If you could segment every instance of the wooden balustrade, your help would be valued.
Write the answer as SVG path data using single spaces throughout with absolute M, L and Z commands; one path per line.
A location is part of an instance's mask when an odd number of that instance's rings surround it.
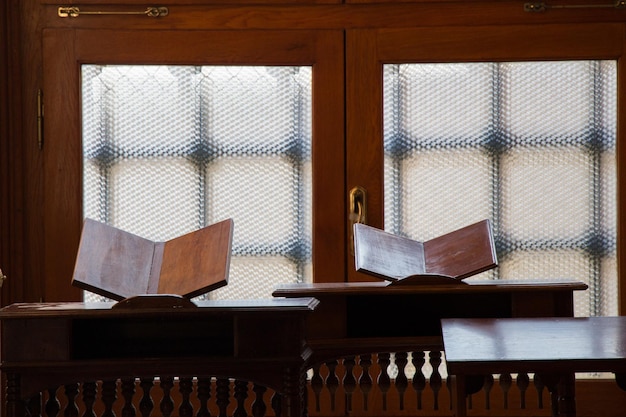
M 182 378 L 166 377 L 154 378 L 150 377 L 107 381 L 74 383 L 45 391 L 29 401 L 27 405 L 30 416 L 53 417 L 171 416 L 190 417 L 273 417 L 281 415 L 279 398 L 275 391 L 254 383 L 241 380 L 211 377 Z M 308 371 L 308 414 L 313 417 L 342 416 L 451 416 L 450 391 L 442 353 L 437 351 L 417 351 L 355 356 L 316 365 Z M 549 394 L 542 382 L 523 374 L 512 375 L 486 376 L 482 390 L 468 398 L 470 415 L 485 416 L 549 416 Z

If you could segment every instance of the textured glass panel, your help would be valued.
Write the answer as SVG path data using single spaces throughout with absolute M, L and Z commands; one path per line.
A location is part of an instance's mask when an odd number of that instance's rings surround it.
M 616 224 L 616 164 L 615 160 L 616 116 L 616 63 L 612 61 L 561 61 L 551 62 L 475 63 L 384 65 L 385 230 L 424 241 L 480 219 L 490 218 L 493 222 L 499 261 L 498 268 L 470 279 L 573 279 L 586 282 L 591 289 L 576 294 L 575 311 L 577 315 L 617 315 Z
M 229 285 L 208 297 L 231 298 L 249 298 L 270 297 L 273 289 L 279 283 L 311 281 L 311 73 L 311 67 L 157 66 L 121 66 L 83 65 L 82 70 L 82 93 L 84 172 L 83 182 L 84 215 L 153 240 L 165 241 L 227 218 L 234 218 L 235 228 Z M 87 294 L 87 299 L 97 298 L 92 294 Z
M 441 230 L 453 230 L 489 217 L 491 213 L 490 197 L 491 193 L 491 166 L 488 156 L 475 149 L 466 149 L 458 151 L 438 150 L 427 153 L 415 152 L 402 159 L 394 159 L 387 155 L 385 159 L 387 175 L 391 174 L 394 184 L 405 184 L 410 181 L 411 186 L 406 188 L 400 193 L 387 193 L 385 201 L 385 213 L 395 213 L 394 219 L 403 225 L 402 233 L 411 236 L 420 236 L 424 240 L 438 236 Z M 447 178 L 445 187 L 442 187 L 441 178 Z M 451 212 L 462 213 L 462 216 L 450 216 Z M 450 159 L 455 159 L 456 164 L 449 164 Z M 430 198 L 435 194 L 439 198 Z
M 592 161 L 589 154 L 582 149 L 557 147 L 527 147 L 512 149 L 501 157 L 502 223 L 506 224 L 511 238 L 516 240 L 527 241 L 542 239 L 561 238 L 573 239 L 584 234 L 592 215 L 588 197 L 593 193 L 593 177 L 590 173 Z

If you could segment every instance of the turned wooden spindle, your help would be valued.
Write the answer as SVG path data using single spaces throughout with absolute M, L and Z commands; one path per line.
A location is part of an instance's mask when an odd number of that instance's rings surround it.
M 163 393 L 159 408 L 161 412 L 163 417 L 170 417 L 174 410 L 174 404 L 173 400 L 171 396 L 171 390 L 174 384 L 174 378 L 167 376 L 165 377 L 161 377 L 160 382 L 160 386 Z
M 264 399 L 264 395 L 268 389 L 265 386 L 254 383 L 253 386 L 253 391 L 255 394 L 255 399 L 252 404 L 251 409 L 253 417 L 264 417 L 266 413 L 267 409 Z
M 370 368 L 372 363 L 371 359 L 371 355 L 361 355 L 359 361 L 360 365 L 362 369 L 362 372 L 359 378 L 358 384 L 363 394 L 363 407 L 366 412 L 368 409 L 368 397 L 373 385 L 373 382 L 370 373 Z
M 154 402 L 152 399 L 150 392 L 154 385 L 154 380 L 151 376 L 150 378 L 140 378 L 140 387 L 142 388 L 143 394 L 139 404 L 139 409 L 142 417 L 150 417 L 151 413 L 154 408 Z
M 181 394 L 181 402 L 179 408 L 179 417 L 193 417 L 193 407 L 190 401 L 190 396 L 193 391 L 193 379 L 189 377 L 180 378 L 179 383 L 179 390 Z
M 116 393 L 117 387 L 117 381 L 113 380 L 108 381 L 103 381 L 102 386 L 102 401 L 105 407 L 103 413 L 103 417 L 115 417 L 113 410 L 113 406 L 117 397 Z
M 247 413 L 245 409 L 245 401 L 249 395 L 247 395 L 248 389 L 248 382 L 236 379 L 234 383 L 234 396 L 236 403 L 236 407 L 232 417 L 247 417 Z
M 273 410 L 276 417 L 281 417 L 282 415 L 282 397 L 278 392 L 274 392 L 274 393 L 271 399 L 271 405 Z
M 442 377 L 439 371 L 439 367 L 442 361 L 441 358 L 441 351 L 429 351 L 429 362 L 432 367 L 432 373 L 430 379 L 430 386 L 433 392 L 433 410 L 439 410 L 439 393 L 442 387 Z
M 226 378 L 217 378 L 216 385 L 216 403 L 218 407 L 219 413 L 218 417 L 227 417 L 227 409 L 230 402 L 230 381 Z
M 50 389 L 46 392 L 48 392 L 48 398 L 44 408 L 47 416 L 52 417 L 56 417 L 60 410 L 60 403 L 56 395 L 56 389 Z
M 395 362 L 398 369 L 398 374 L 395 381 L 396 388 L 399 394 L 399 409 L 404 411 L 404 396 L 406 391 L 408 387 L 408 380 L 405 374 L 405 369 L 408 362 L 408 352 L 397 352 L 395 355 Z
M 326 386 L 329 391 L 330 395 L 330 406 L 332 411 L 336 410 L 335 409 L 335 397 L 337 389 L 339 386 L 339 381 L 338 377 L 336 373 L 336 368 L 338 364 L 338 361 L 330 361 L 325 363 L 327 367 L 329 372 L 326 381 Z
M 423 372 L 423 367 L 425 363 L 425 351 L 413 351 L 412 354 L 412 363 L 416 371 L 413 377 L 412 385 L 416 393 L 417 401 L 417 409 L 421 411 L 423 407 L 422 400 L 423 393 L 426 386 L 426 380 L 425 376 Z
M 86 382 L 82 384 L 82 397 L 85 410 L 82 416 L 85 417 L 96 417 L 93 407 L 95 403 L 97 391 L 97 384 L 94 382 Z
M 210 413 L 208 407 L 208 403 L 210 399 L 211 395 L 211 377 L 199 377 L 197 381 L 197 397 L 200 403 L 198 412 L 196 417 L 210 417 Z
M 500 377 L 499 381 L 503 394 L 503 406 L 504 410 L 509 408 L 508 404 L 509 392 L 512 385 L 512 378 L 510 374 L 509 373 L 505 373 L 500 375 Z
M 354 357 L 348 357 L 343 360 L 345 371 L 343 381 L 342 381 L 345 393 L 345 405 L 347 413 L 352 411 L 352 396 L 356 388 L 356 380 L 353 373 L 353 370 L 356 362 Z
M 533 383 L 538 395 L 538 407 L 539 409 L 543 409 L 543 391 L 545 387 L 545 384 L 540 374 L 536 373 L 535 372 L 533 379 Z
M 125 378 L 121 380 L 121 389 L 122 395 L 124 399 L 124 404 L 122 410 L 122 417 L 135 417 L 136 412 L 135 408 L 133 404 L 133 397 L 135 393 L 135 382 L 134 378 Z
M 310 382 L 310 386 L 314 394 L 315 406 L 315 411 L 318 412 L 320 411 L 320 396 L 324 385 L 324 381 L 320 373 L 321 364 L 317 364 L 311 368 L 313 372 Z
M 387 409 L 387 394 L 391 386 L 390 382 L 390 378 L 388 372 L 388 368 L 390 364 L 390 353 L 378 353 L 378 363 L 380 367 L 380 372 L 377 381 L 382 394 L 382 408 L 385 412 Z
M 525 410 L 526 406 L 526 393 L 529 386 L 529 378 L 527 373 L 519 373 L 517 377 L 516 382 L 520 392 L 520 408 Z
M 41 391 L 29 399 L 26 404 L 26 412 L 28 416 L 32 416 L 34 417 L 41 416 L 42 395 Z
M 493 375 L 489 374 L 485 375 L 484 379 L 483 388 L 485 395 L 485 408 L 486 410 L 490 410 L 490 399 L 491 391 L 493 387 L 494 383 L 494 379 Z

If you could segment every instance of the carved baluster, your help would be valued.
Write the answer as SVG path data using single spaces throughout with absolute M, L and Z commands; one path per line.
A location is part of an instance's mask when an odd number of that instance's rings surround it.
M 68 402 L 67 403 L 64 414 L 65 417 L 78 417 L 79 411 L 75 401 L 76 396 L 78 395 L 78 391 L 79 385 L 78 383 L 69 384 L 65 385 L 65 394 Z
M 335 395 L 339 385 L 339 380 L 336 374 L 336 368 L 338 364 L 338 361 L 331 361 L 325 363 L 329 370 L 329 373 L 326 379 L 326 386 L 330 393 L 330 401 L 331 411 L 335 411 Z
M 253 386 L 253 391 L 255 394 L 255 399 L 252 405 L 252 417 L 265 417 L 267 407 L 266 407 L 264 399 L 264 395 L 267 390 L 265 386 L 254 383 Z
M 113 410 L 113 405 L 116 399 L 116 391 L 117 385 L 116 381 L 103 381 L 102 386 L 102 400 L 105 407 L 102 417 L 115 417 Z
M 122 409 L 122 417 L 135 417 L 136 411 L 132 401 L 135 393 L 135 382 L 134 378 L 125 378 L 121 380 L 121 392 L 124 399 L 124 405 Z
M 422 395 L 426 385 L 426 380 L 425 376 L 423 372 L 423 367 L 425 363 L 425 355 L 424 351 L 419 351 L 417 352 L 412 352 L 412 362 L 416 370 L 416 371 L 413 377 L 412 386 L 416 392 L 417 400 L 417 409 L 420 410 L 422 409 Z
M 56 388 L 52 388 L 48 390 L 48 399 L 44 408 L 48 417 L 56 417 L 61 409 L 61 404 L 57 396 L 57 392 Z M 17 400 L 19 403 L 19 398 Z
M 181 403 L 179 407 L 179 417 L 193 417 L 193 407 L 190 401 L 190 396 L 193 390 L 193 382 L 192 378 L 186 377 L 188 378 L 180 378 L 179 383 L 179 390 L 182 396 Z
M 441 375 L 439 371 L 439 367 L 441 363 L 441 351 L 429 351 L 429 361 L 432 367 L 432 373 L 430 379 L 430 386 L 433 392 L 434 398 L 433 406 L 434 410 L 439 410 L 438 399 L 439 393 L 442 387 L 442 379 Z
M 359 378 L 359 386 L 363 394 L 363 407 L 366 412 L 368 409 L 368 396 L 373 384 L 372 379 L 370 373 L 371 359 L 371 355 L 361 355 L 359 361 L 360 365 L 362 369 L 362 373 Z
M 382 409 L 386 411 L 387 409 L 387 394 L 389 390 L 390 386 L 390 378 L 388 372 L 388 368 L 390 364 L 390 353 L 378 353 L 378 363 L 380 367 L 380 373 L 377 380 L 380 389 L 382 394 Z
M 524 373 L 519 373 L 517 377 L 517 385 L 520 391 L 520 408 L 525 410 L 526 406 L 525 400 L 526 392 L 529 386 L 529 379 L 528 374 Z
M 160 405 L 160 410 L 163 416 L 164 417 L 169 417 L 172 413 L 174 409 L 174 403 L 171 397 L 171 390 L 174 384 L 174 377 L 161 377 L 160 381 L 160 385 L 163 395 Z
M 85 410 L 82 417 L 96 417 L 93 407 L 95 403 L 97 390 L 97 384 L 94 382 L 85 382 L 82 386 L 82 392 L 83 402 L 85 406 Z
M 218 407 L 219 411 L 219 417 L 227 417 L 227 408 L 230 402 L 229 395 L 230 397 L 230 381 L 225 378 L 218 378 L 216 384 L 216 403 Z
M 493 375 L 489 374 L 484 377 L 484 380 L 483 387 L 485 394 L 485 408 L 486 410 L 490 410 L 490 394 L 494 384 L 494 380 Z
M 312 367 L 313 374 L 310 383 L 313 392 L 315 396 L 315 411 L 318 412 L 320 411 L 320 398 L 321 392 L 323 388 L 324 382 L 322 377 L 320 373 L 320 365 L 318 364 Z
M 41 417 L 41 406 L 42 396 L 41 391 L 32 397 L 28 399 L 28 400 L 25 406 L 26 408 L 26 412 L 29 417 Z
M 538 407 L 539 409 L 543 409 L 543 391 L 545 387 L 544 381 L 543 380 L 539 374 L 535 374 L 533 380 L 534 385 L 538 395 Z
M 467 391 L 467 377 L 465 380 L 465 391 L 467 395 L 466 394 L 465 399 L 467 403 L 467 409 L 470 410 L 473 408 L 474 408 L 474 396 L 468 392 Z M 449 391 L 452 392 L 452 390 Z M 452 403 L 452 401 L 449 402 Z
M 245 409 L 245 401 L 247 397 L 248 385 L 247 381 L 238 380 L 236 379 L 234 383 L 234 397 L 236 401 L 236 408 L 234 412 L 233 417 L 247 417 L 247 413 Z
M 139 404 L 139 409 L 142 417 L 150 417 L 151 412 L 154 408 L 154 403 L 150 394 L 150 392 L 154 384 L 153 378 L 141 378 L 140 387 L 142 388 L 143 394 L 142 398 Z
M 211 396 L 211 377 L 204 377 L 202 378 L 198 378 L 197 387 L 197 396 L 200 403 L 199 410 L 196 417 L 211 417 L 210 412 L 208 408 L 208 402 Z
M 395 355 L 395 362 L 398 369 L 398 373 L 395 384 L 399 394 L 399 409 L 404 411 L 404 397 L 406 390 L 408 386 L 408 380 L 405 373 L 405 369 L 408 362 L 408 352 L 397 352 Z
M 56 417 L 60 410 L 60 403 L 56 395 L 56 389 L 47 389 L 48 394 L 48 398 L 44 407 L 47 417 Z
M 282 397 L 279 393 L 275 392 L 274 393 L 271 399 L 271 405 L 276 417 L 281 417 L 282 413 Z
M 558 409 L 559 398 L 558 385 L 560 378 L 558 375 L 552 374 L 541 374 L 540 377 L 544 384 L 550 394 L 551 406 L 552 415 L 555 416 L 559 415 L 559 407 Z
M 355 357 L 350 357 L 344 359 L 343 363 L 345 368 L 345 374 L 343 380 L 343 384 L 345 392 L 346 411 L 351 412 L 352 410 L 352 395 L 356 387 L 356 380 L 354 376 L 353 371 L 355 364 Z
M 508 409 L 508 395 L 510 388 L 512 385 L 512 379 L 511 375 L 507 373 L 508 374 L 501 374 L 500 377 L 500 385 L 503 392 L 503 405 L 504 409 Z

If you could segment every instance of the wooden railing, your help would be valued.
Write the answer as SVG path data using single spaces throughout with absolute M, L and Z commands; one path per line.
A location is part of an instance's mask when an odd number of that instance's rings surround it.
M 251 382 L 217 377 L 178 378 L 170 377 L 150 377 L 109 381 L 73 383 L 45 391 L 28 402 L 27 409 L 30 416 L 55 417 L 169 416 L 192 417 L 273 417 L 281 415 L 279 396 L 272 390 Z M 416 352 L 384 353 L 351 357 L 316 365 L 308 373 L 308 414 L 315 417 L 344 416 L 451 416 L 450 389 L 441 352 Z M 470 414 L 480 416 L 550 416 L 550 394 L 542 382 L 525 374 L 486 376 L 482 390 L 468 398 Z

